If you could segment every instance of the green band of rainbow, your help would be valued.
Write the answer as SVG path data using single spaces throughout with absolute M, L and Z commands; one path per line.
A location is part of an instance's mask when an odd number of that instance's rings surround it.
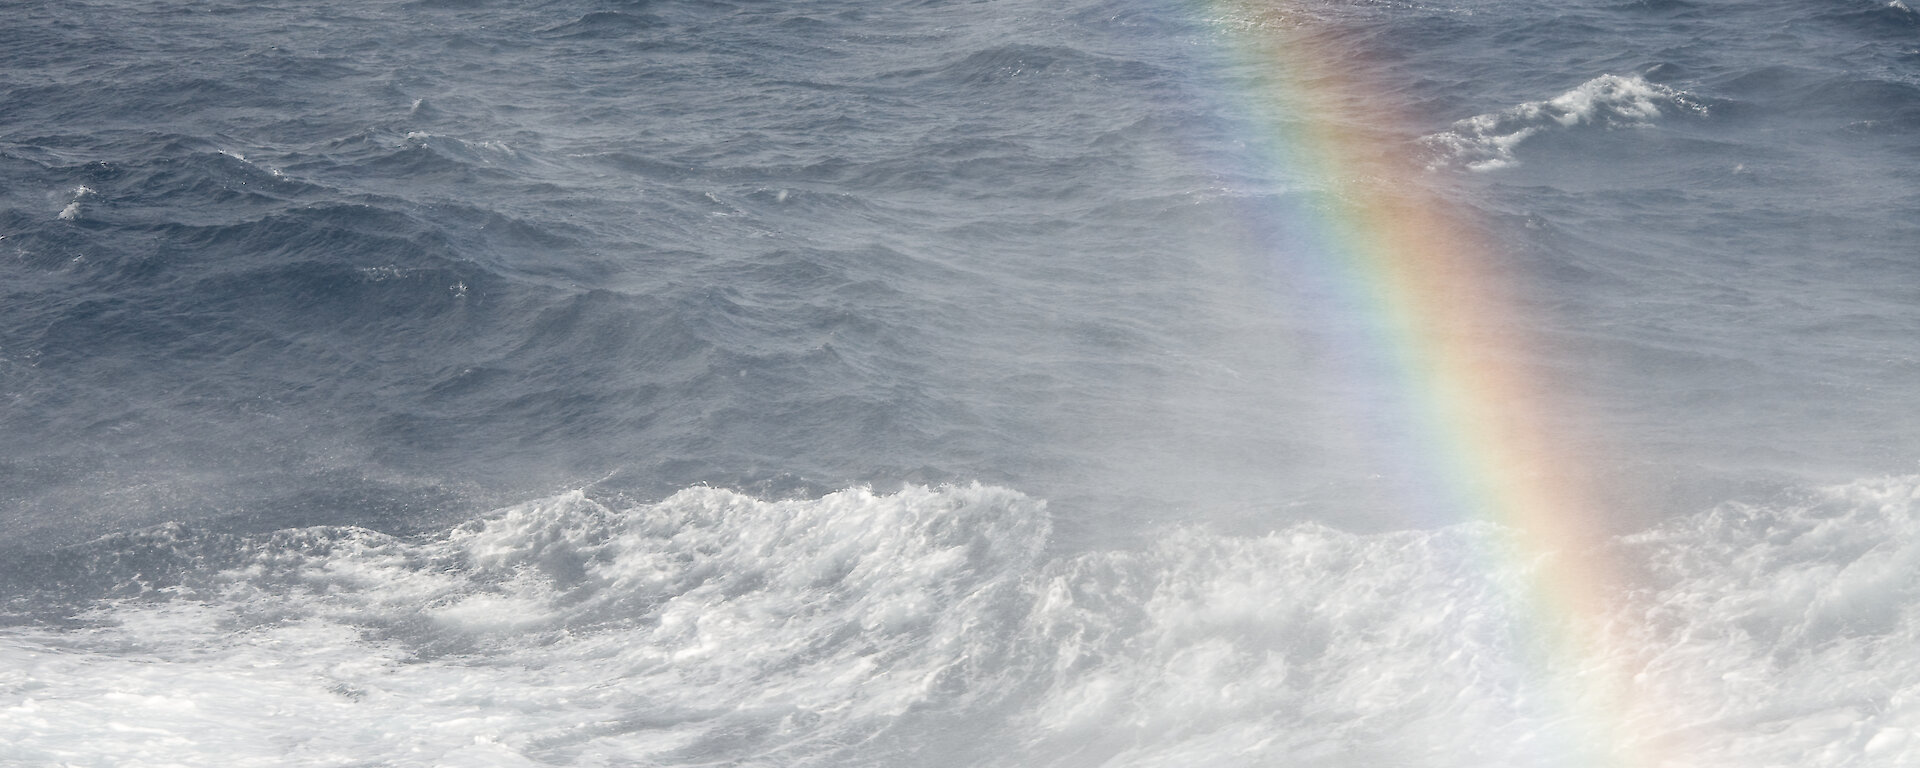
M 1303 185 L 1305 202 L 1284 205 L 1285 234 L 1266 245 L 1291 285 L 1284 300 L 1311 305 L 1303 314 L 1324 319 L 1324 331 L 1350 352 L 1339 375 L 1387 397 L 1371 398 L 1351 417 L 1368 423 L 1383 465 L 1403 477 L 1404 501 L 1418 517 L 1437 523 L 1483 520 L 1497 524 L 1512 540 L 1488 555 L 1531 577 L 1514 598 L 1537 634 L 1536 657 L 1515 661 L 1550 673 L 1539 675 L 1563 713 L 1566 765 L 1661 765 L 1630 726 L 1627 713 L 1652 711 L 1633 702 L 1634 686 L 1612 621 L 1625 586 L 1610 552 L 1589 474 L 1597 463 L 1553 416 L 1566 411 L 1538 366 L 1538 342 L 1518 300 L 1521 287 L 1468 225 L 1469 218 L 1433 193 L 1413 142 L 1392 133 L 1403 124 L 1361 81 L 1343 74 L 1355 53 L 1328 49 L 1326 32 L 1292 14 L 1298 8 L 1215 2 L 1203 6 L 1230 52 L 1231 76 L 1263 153 L 1260 161 Z

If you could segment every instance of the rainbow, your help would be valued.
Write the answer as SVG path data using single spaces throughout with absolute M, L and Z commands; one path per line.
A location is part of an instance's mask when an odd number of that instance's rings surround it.
M 1618 627 L 1608 624 L 1626 587 L 1619 564 L 1610 560 L 1591 471 L 1599 463 L 1557 430 L 1555 387 L 1527 362 L 1536 346 L 1510 276 L 1466 225 L 1468 219 L 1423 185 L 1428 170 L 1386 131 L 1402 123 L 1364 84 L 1343 74 L 1339 62 L 1353 52 L 1328 50 L 1314 24 L 1289 15 L 1293 9 L 1213 2 L 1204 9 L 1226 37 L 1248 113 L 1272 166 L 1312 182 L 1316 203 L 1283 211 L 1287 234 L 1268 248 L 1292 284 L 1288 300 L 1304 304 L 1349 355 L 1339 373 L 1390 395 L 1355 407 L 1349 416 L 1376 437 L 1384 466 L 1405 478 L 1401 504 L 1431 523 L 1489 520 L 1512 537 L 1489 554 L 1499 565 L 1532 575 L 1514 598 L 1538 636 L 1535 657 L 1518 662 L 1560 672 L 1540 677 L 1568 682 L 1547 693 L 1567 727 L 1564 765 L 1652 766 L 1674 757 L 1651 754 L 1653 724 L 1633 721 L 1626 713 L 1653 711 L 1637 700 Z

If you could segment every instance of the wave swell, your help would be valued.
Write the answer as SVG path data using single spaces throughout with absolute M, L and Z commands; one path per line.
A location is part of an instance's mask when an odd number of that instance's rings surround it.
M 1047 554 L 1051 525 L 1042 503 L 1006 489 L 980 486 L 843 491 L 812 500 L 765 501 L 714 488 L 691 488 L 661 502 L 622 508 L 572 493 L 520 505 L 439 534 L 411 540 L 343 527 L 296 529 L 254 539 L 202 536 L 176 526 L 98 544 L 84 554 L 104 592 L 67 624 L 31 624 L 0 631 L 0 750 L 24 761 L 103 766 L 137 754 L 155 764 L 224 760 L 297 765 L 352 763 L 871 765 L 1344 765 L 1411 761 L 1438 766 L 1559 764 L 1573 740 L 1614 733 L 1620 753 L 1685 755 L 1700 765 L 1906 765 L 1920 755 L 1920 596 L 1910 576 L 1920 559 L 1920 476 L 1863 481 L 1773 505 L 1729 505 L 1616 541 L 1645 571 L 1645 584 L 1621 600 L 1625 642 L 1597 668 L 1545 669 L 1529 662 L 1543 619 L 1514 609 L 1513 591 L 1530 576 L 1519 558 L 1496 557 L 1501 532 L 1483 525 L 1360 536 L 1309 524 L 1253 538 L 1182 529 L 1143 549 Z M 1610 668 L 1636 681 L 1627 710 L 1592 719 L 1586 681 Z

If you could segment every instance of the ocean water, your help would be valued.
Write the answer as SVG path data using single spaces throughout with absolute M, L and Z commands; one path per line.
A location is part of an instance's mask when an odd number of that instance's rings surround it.
M 26 2 L 6 4 L 0 44 L 0 764 L 367 766 L 1909 766 L 1920 758 L 1920 18 L 1900 0 L 1234 1 L 755 2 L 616 0 Z M 1411 505 L 1434 458 L 1472 449 L 1423 441 L 1395 415 L 1424 385 L 1356 374 L 1367 307 L 1325 300 L 1293 257 L 1357 190 L 1391 190 L 1446 219 L 1497 290 L 1508 326 L 1475 329 L 1485 360 L 1536 385 L 1528 426 L 1592 484 L 1589 552 L 1541 551 L 1496 516 Z M 1619 563 L 1600 606 L 1568 618 L 1534 599 L 1564 558 Z M 1605 638 L 1576 654 L 1555 645 L 1570 630 Z M 1358 149 L 1327 162 L 1315 135 Z

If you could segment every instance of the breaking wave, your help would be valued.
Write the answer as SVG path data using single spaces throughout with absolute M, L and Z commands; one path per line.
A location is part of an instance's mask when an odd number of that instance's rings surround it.
M 1596 127 L 1603 129 L 1621 129 L 1645 126 L 1665 114 L 1705 114 L 1707 107 L 1684 92 L 1634 76 L 1626 77 L 1608 74 L 1597 77 L 1551 99 L 1527 102 L 1495 113 L 1482 114 L 1456 122 L 1449 130 L 1423 137 L 1422 142 L 1438 155 L 1435 165 L 1459 164 L 1473 170 L 1490 170 L 1516 164 L 1516 148 L 1531 137 L 1549 131 Z
M 1621 751 L 1671 750 L 1707 765 L 1908 765 L 1920 752 L 1920 589 L 1911 577 L 1920 558 L 1920 476 L 1861 481 L 1774 504 L 1730 504 L 1613 542 L 1645 571 L 1615 618 L 1627 640 L 1596 668 L 1544 668 L 1526 662 L 1546 620 L 1515 608 L 1514 593 L 1529 576 L 1525 558 L 1500 557 L 1500 530 L 1479 524 L 1361 536 L 1310 523 L 1252 538 L 1182 527 L 1143 549 L 1053 553 L 1044 503 L 988 486 L 841 491 L 816 499 L 763 501 L 730 491 L 694 487 L 656 504 L 614 505 L 575 492 L 519 505 L 435 535 L 403 539 L 347 527 L 296 529 L 251 539 L 203 535 L 175 525 L 74 550 L 95 593 L 69 622 L 34 622 L 0 631 L 0 752 L 29 763 L 87 765 L 237 763 L 448 765 L 1149 765 L 1558 764 L 1568 741 L 1604 725 L 1579 719 L 1584 681 L 1613 669 L 1637 681 L 1618 719 Z

